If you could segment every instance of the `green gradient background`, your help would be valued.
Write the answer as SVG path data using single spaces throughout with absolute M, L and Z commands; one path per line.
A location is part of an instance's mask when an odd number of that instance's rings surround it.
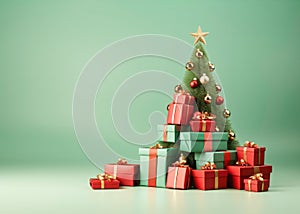
M 300 74 L 299 69 L 300 1 L 294 0 L 214 1 L 190 1 L 186 2 L 164 1 L 70 1 L 29 1 L 1 1 L 0 6 L 0 69 L 1 73 L 0 84 L 1 109 L 0 114 L 0 165 L 5 169 L 22 167 L 22 169 L 77 166 L 89 168 L 93 172 L 97 171 L 86 158 L 77 142 L 72 123 L 72 98 L 76 82 L 84 66 L 95 53 L 110 43 L 129 36 L 149 33 L 170 35 L 186 41 L 192 45 L 193 39 L 187 34 L 196 30 L 199 23 L 205 31 L 211 32 L 206 38 L 207 44 L 206 49 L 212 62 L 216 64 L 218 74 L 225 90 L 228 108 L 232 111 L 232 122 L 240 140 L 253 140 L 259 144 L 267 146 L 267 162 L 273 164 L 278 173 L 287 166 L 293 167 L 300 162 L 299 149 L 299 84 Z M 109 77 L 97 99 L 97 116 L 105 115 L 106 110 L 98 100 L 110 100 L 111 92 L 109 86 L 116 87 L 123 79 L 143 69 L 159 69 L 170 72 L 181 79 L 184 69 L 173 62 L 155 58 L 139 58 L 119 67 L 116 71 L 125 71 L 122 75 L 115 73 Z M 143 106 L 145 97 L 133 104 L 131 116 L 133 124 L 141 131 L 147 131 L 149 124 L 137 119 L 155 109 L 165 111 L 165 103 L 170 101 L 165 97 L 161 97 L 162 104 L 151 104 L 147 107 Z M 150 94 L 147 99 L 154 100 L 158 98 Z M 111 139 L 116 139 L 112 134 Z

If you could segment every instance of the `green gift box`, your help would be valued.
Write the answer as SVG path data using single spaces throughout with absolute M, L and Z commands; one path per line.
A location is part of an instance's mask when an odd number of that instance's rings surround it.
M 180 141 L 180 151 L 187 152 L 210 152 L 214 151 L 227 150 L 227 141 L 192 141 L 188 140 L 190 141 Z
M 159 137 L 159 141 L 163 142 L 167 142 L 176 143 L 177 139 L 178 140 L 181 128 L 181 126 L 177 125 L 170 125 L 166 124 L 164 125 L 158 125 L 157 128 L 158 133 Z
M 165 187 L 166 183 L 166 179 L 168 168 L 171 164 L 177 160 L 178 154 L 178 149 L 174 148 L 165 148 L 157 149 L 143 148 L 139 148 L 140 162 L 140 185 L 142 186 L 159 187 Z
M 223 169 L 227 167 L 229 165 L 234 165 L 237 159 L 237 154 L 236 150 L 228 150 L 226 151 L 207 152 L 199 153 L 194 153 L 194 158 L 196 161 L 196 168 L 199 169 L 206 163 L 209 162 L 214 162 L 216 165 L 218 170 L 219 169 Z
M 227 141 L 228 139 L 228 133 L 226 132 L 181 132 L 180 135 L 180 140 L 190 140 L 201 141 L 206 140 L 223 141 Z
M 210 152 L 222 150 L 227 150 L 227 141 L 228 137 L 227 132 L 181 132 L 180 135 L 180 151 L 189 152 Z

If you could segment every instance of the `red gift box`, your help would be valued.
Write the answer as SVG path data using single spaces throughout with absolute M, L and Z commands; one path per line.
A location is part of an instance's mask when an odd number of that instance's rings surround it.
M 270 174 L 272 171 L 272 166 L 270 165 L 263 165 L 261 166 L 227 166 L 228 174 L 228 187 L 230 187 L 241 190 L 242 189 L 244 189 L 244 179 L 247 179 L 254 174 L 261 173 L 263 173 L 265 179 L 267 179 L 269 185 L 270 179 Z
M 269 185 L 269 180 L 267 179 L 263 179 L 262 181 L 260 180 L 255 180 L 248 178 L 250 179 L 244 179 L 244 189 L 247 191 L 257 192 L 268 191 Z
M 236 147 L 237 155 L 238 160 L 243 159 L 244 159 L 247 164 L 251 166 L 257 166 L 264 165 L 264 159 L 266 147 L 258 147 L 254 148 L 246 147 Z
M 96 189 L 118 189 L 119 187 L 120 182 L 119 181 L 115 179 L 105 180 L 100 180 L 97 178 L 91 178 L 89 181 L 91 188 L 95 190 Z
M 168 124 L 183 125 L 187 125 L 189 122 L 192 116 L 193 116 L 194 106 L 185 104 L 179 104 L 173 103 L 169 105 L 169 107 L 167 121 Z
M 114 178 L 120 181 L 120 185 L 127 186 L 134 186 L 139 185 L 139 175 L 140 165 L 138 164 L 105 164 L 104 168 L 104 172 L 113 176 L 113 178 Z
M 192 170 L 192 175 L 194 183 L 194 186 L 198 189 L 205 190 L 209 190 L 222 189 L 227 188 L 227 180 L 228 174 L 227 170 L 221 169 L 217 169 L 219 170 Z
M 191 168 L 187 166 L 183 166 L 181 167 L 169 167 L 168 170 L 167 180 L 166 184 L 166 188 L 181 189 L 188 189 L 190 186 L 190 180 L 191 172 Z
M 191 130 L 194 132 L 214 132 L 216 128 L 216 122 L 213 120 L 191 120 L 190 123 Z
M 180 93 L 178 94 L 174 94 L 174 97 L 173 102 L 179 104 L 183 104 L 194 105 L 195 103 L 195 97 L 188 94 Z

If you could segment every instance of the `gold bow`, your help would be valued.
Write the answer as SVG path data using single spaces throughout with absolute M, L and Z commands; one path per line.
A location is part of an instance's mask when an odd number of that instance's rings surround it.
M 114 176 L 105 173 L 103 174 L 98 174 L 97 177 L 100 181 L 102 181 L 106 180 L 110 181 L 115 178 L 112 177 Z
M 251 141 L 247 141 L 244 143 L 244 147 L 254 148 L 258 148 L 258 145 Z
M 150 147 L 150 149 L 160 149 L 165 148 L 160 144 L 158 143 Z
M 119 158 L 117 162 L 118 165 L 126 165 L 128 163 L 126 159 L 122 158 Z
M 201 170 L 213 170 L 217 168 L 215 163 L 211 162 L 213 163 L 210 162 L 205 163 L 202 167 L 201 165 Z
M 248 166 L 248 162 L 247 164 L 246 161 L 244 159 L 240 159 L 240 160 L 236 162 L 236 165 L 243 166 Z
M 181 152 L 180 158 L 179 156 L 179 161 L 174 162 L 172 165 L 174 167 L 186 167 L 189 165 L 186 165 L 187 161 L 186 160 L 186 156 L 184 156 Z
M 249 177 L 249 179 L 263 181 L 263 174 L 261 173 L 257 173 Z
M 205 112 L 201 112 L 197 111 L 199 112 L 195 112 L 192 119 L 195 120 L 214 120 L 216 117 L 217 116 L 211 113 Z

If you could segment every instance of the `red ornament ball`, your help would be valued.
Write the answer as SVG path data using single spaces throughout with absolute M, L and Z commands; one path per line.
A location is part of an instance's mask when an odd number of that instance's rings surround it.
M 197 88 L 199 84 L 197 80 L 197 78 L 194 78 L 190 83 L 190 87 L 194 89 L 195 88 Z
M 216 104 L 219 105 L 223 104 L 224 100 L 225 99 L 221 96 L 217 96 L 216 99 Z

